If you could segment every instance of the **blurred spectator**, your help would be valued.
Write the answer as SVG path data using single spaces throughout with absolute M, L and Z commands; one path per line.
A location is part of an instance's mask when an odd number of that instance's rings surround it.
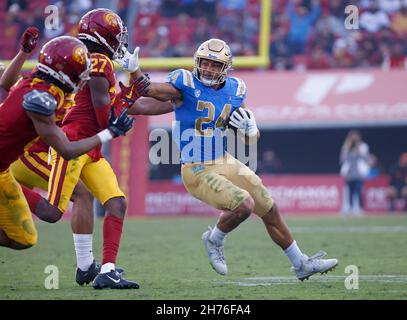
M 407 37 L 407 3 L 403 5 L 402 9 L 398 12 L 394 14 L 391 20 L 391 28 L 401 36 L 405 38 Z
M 391 14 L 401 9 L 401 2 L 405 0 L 378 0 L 379 8 L 385 12 L 389 14 Z
M 257 169 L 258 167 L 258 174 L 272 174 L 281 173 L 282 171 L 282 164 L 280 159 L 278 159 L 274 151 L 272 150 L 268 150 L 263 152 L 262 157 L 258 164 Z
M 370 168 L 369 165 L 369 147 L 362 139 L 361 134 L 356 130 L 351 130 L 348 134 L 341 149 L 340 156 L 340 163 L 341 165 L 340 174 L 344 177 L 348 192 L 348 205 L 347 207 L 350 212 L 357 214 L 362 212 L 363 208 L 362 193 L 363 183 L 369 173 Z M 358 206 L 355 205 L 355 197 L 358 201 Z
M 196 28 L 192 36 L 192 39 L 194 43 L 199 44 L 209 39 L 210 39 L 210 33 L 208 21 L 206 18 L 202 18 L 204 19 L 200 19 Z
M 307 69 L 311 70 L 314 69 L 326 69 L 331 68 L 332 64 L 331 58 L 329 54 L 324 51 L 319 45 L 315 50 L 312 51 L 311 55 L 308 59 L 307 64 Z
M 67 8 L 69 12 L 70 13 L 74 12 L 76 13 L 81 17 L 87 12 L 92 9 L 92 8 L 94 5 L 94 1 L 90 0 L 70 0 Z
M 393 213 L 396 209 L 396 203 L 398 199 L 402 199 L 404 203 L 403 206 L 404 206 L 403 210 L 407 212 L 407 152 L 400 154 L 398 164 L 393 167 L 390 171 L 390 185 L 387 193 L 389 201 L 389 211 Z
M 272 35 L 272 39 L 270 49 L 270 58 L 273 69 L 281 70 L 288 69 L 292 69 L 292 64 L 290 56 L 290 50 L 286 40 L 286 31 L 280 26 Z
M 149 56 L 154 57 L 161 57 L 167 55 L 170 48 L 171 47 L 168 35 L 169 34 L 168 27 L 164 25 L 161 25 L 157 28 L 156 33 L 151 41 L 147 46 L 144 51 L 149 53 Z
M 345 36 L 347 32 L 344 26 L 343 19 L 337 17 L 331 12 L 327 10 L 323 10 L 321 17 L 318 20 L 315 26 L 315 31 L 319 34 L 323 33 L 324 32 L 328 32 L 334 36 Z
M 376 32 L 390 25 L 390 21 L 388 16 L 386 12 L 380 10 L 376 2 L 377 1 L 372 1 L 368 10 L 364 12 L 360 15 L 360 25 L 362 29 L 366 30 L 371 33 Z
M 311 27 L 314 23 L 318 17 L 320 13 L 320 8 L 319 1 L 314 0 L 312 8 L 310 10 L 305 6 L 301 3 L 296 5 L 293 1 L 289 1 L 286 8 L 286 12 L 289 18 L 291 24 L 288 35 L 288 40 L 292 54 L 303 54 L 305 50 L 305 46 Z
M 348 68 L 353 67 L 355 63 L 355 59 L 354 55 L 356 50 L 356 43 L 349 38 L 339 38 L 334 42 L 333 49 L 333 65 L 338 68 Z
M 379 50 L 379 46 L 372 34 L 369 34 L 364 37 L 358 42 L 358 49 L 355 56 L 357 67 L 367 67 L 378 66 L 382 65 L 384 59 L 383 52 Z
M 162 16 L 167 17 L 174 17 L 179 13 L 178 0 L 162 0 L 161 12 Z
M 376 155 L 370 153 L 368 161 L 369 167 L 369 172 L 367 176 L 367 179 L 372 179 L 377 177 L 383 174 L 384 172 L 383 168 L 379 160 Z
M 245 9 L 246 5 L 246 0 L 222 0 L 218 2 L 220 2 L 220 6 L 227 10 L 234 11 L 241 11 Z
M 345 9 L 347 5 L 352 4 L 352 1 L 346 0 L 331 0 L 329 1 L 328 2 L 328 10 L 331 15 L 337 18 L 341 21 L 343 21 L 345 17 Z
M 24 11 L 28 9 L 28 1 L 26 0 L 7 0 L 6 11 L 9 11 L 10 7 L 18 7 L 18 10 L 20 10 Z
M 0 34 L 1 40 L 0 59 L 10 59 L 15 52 L 19 35 L 28 25 L 33 25 L 42 30 L 44 26 L 44 10 L 46 5 L 53 4 L 60 7 L 60 25 L 53 29 L 45 29 L 40 36 L 40 47 L 46 40 L 59 35 L 66 34 L 76 36 L 78 20 L 85 12 L 98 6 L 108 6 L 118 12 L 124 20 L 132 21 L 132 26 L 128 25 L 133 42 L 141 47 L 141 57 L 171 57 L 190 56 L 198 44 L 209 38 L 220 38 L 228 42 L 235 56 L 253 56 L 258 54 L 261 5 L 261 0 L 115 0 L 0 0 L 3 18 L 0 22 Z M 310 69 L 370 67 L 397 68 L 406 68 L 405 60 L 407 49 L 407 0 L 272 0 L 270 50 L 271 68 L 281 70 L 288 69 L 301 70 Z M 360 30 L 348 30 L 344 29 L 345 7 L 350 4 L 357 5 L 360 11 Z M 128 6 L 135 6 L 134 13 Z
M 404 48 L 402 43 L 398 42 L 399 43 L 395 43 L 389 47 L 385 47 L 384 56 L 384 60 L 382 66 L 384 69 L 397 68 L 402 68 L 406 69 L 407 67 L 407 58 L 404 52 Z
M 202 15 L 204 15 L 211 25 L 213 25 L 217 23 L 218 18 L 217 14 L 216 5 L 217 1 L 215 0 L 202 0 L 198 1 L 198 9 L 197 11 Z

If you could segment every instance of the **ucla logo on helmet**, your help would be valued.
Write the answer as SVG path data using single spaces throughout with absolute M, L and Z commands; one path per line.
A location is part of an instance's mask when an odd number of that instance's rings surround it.
M 199 98 L 201 94 L 201 90 L 197 89 L 194 91 L 194 93 L 196 98 Z

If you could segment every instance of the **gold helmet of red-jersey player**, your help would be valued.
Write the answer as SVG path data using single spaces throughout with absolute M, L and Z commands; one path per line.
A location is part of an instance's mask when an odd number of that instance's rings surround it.
M 122 58 L 128 43 L 128 32 L 121 18 L 115 13 L 109 9 L 99 8 L 100 9 L 95 9 L 88 12 L 82 17 L 79 23 L 78 38 L 91 41 L 100 45 L 112 53 L 112 59 Z
M 79 40 L 70 36 L 60 36 L 49 41 L 43 46 L 40 52 L 36 69 L 52 77 L 60 82 L 75 93 L 79 91 L 86 83 L 86 81 L 90 79 L 90 74 L 92 67 L 89 53 L 85 45 Z

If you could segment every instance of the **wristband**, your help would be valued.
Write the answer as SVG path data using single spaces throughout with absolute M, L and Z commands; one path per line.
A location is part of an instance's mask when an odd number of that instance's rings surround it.
M 113 139 L 113 135 L 112 134 L 108 129 L 104 129 L 104 130 L 98 133 L 97 134 L 97 135 L 101 141 L 101 143 L 104 143 L 109 141 Z

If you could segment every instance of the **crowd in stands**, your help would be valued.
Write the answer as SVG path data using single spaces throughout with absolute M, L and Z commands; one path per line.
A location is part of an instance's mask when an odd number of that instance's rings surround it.
M 313 69 L 342 68 L 369 67 L 396 68 L 406 68 L 407 44 L 407 1 L 403 0 L 290 0 L 273 0 L 272 29 L 270 53 L 273 69 L 296 69 L 300 68 Z M 346 28 L 344 22 L 348 20 L 356 7 L 358 19 L 349 22 L 354 25 Z M 349 11 L 344 9 L 351 4 L 355 7 L 348 7 Z
M 280 70 L 289 69 L 315 69 L 364 67 L 405 68 L 407 52 L 407 0 L 272 0 L 270 47 L 271 68 Z M 117 11 L 129 26 L 132 44 L 141 46 L 141 57 L 178 57 L 191 56 L 199 43 L 211 37 L 223 38 L 229 44 L 235 56 L 244 56 L 257 55 L 259 39 L 259 25 L 261 10 L 261 0 L 116 0 Z M 19 37 L 27 26 L 33 25 L 42 30 L 42 43 L 56 36 L 64 34 L 76 35 L 76 26 L 81 16 L 90 9 L 110 5 L 107 0 L 1 0 L 0 5 L 0 59 L 11 59 L 15 54 Z M 49 3 L 59 7 L 59 26 L 53 29 L 44 28 L 44 20 L 47 15 L 43 10 Z M 352 21 L 357 29 L 345 29 L 345 21 L 350 14 L 344 12 L 347 5 L 355 5 L 358 10 L 358 19 Z

